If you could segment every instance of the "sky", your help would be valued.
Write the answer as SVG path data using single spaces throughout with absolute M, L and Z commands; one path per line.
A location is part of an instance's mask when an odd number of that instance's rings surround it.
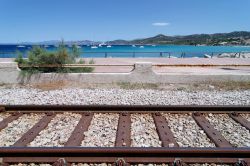
M 206 33 L 215 33 L 237 31 L 250 31 L 250 16 L 249 12 L 250 4 L 250 0 L 0 0 L 0 43 L 33 42 L 64 39 L 65 40 L 86 40 L 105 41 L 119 39 L 124 39 L 129 40 L 138 38 L 151 37 L 158 34 L 173 35 L 182 35 Z

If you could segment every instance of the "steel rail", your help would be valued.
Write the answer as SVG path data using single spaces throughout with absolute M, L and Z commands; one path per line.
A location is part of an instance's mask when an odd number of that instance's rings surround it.
M 217 158 L 221 157 L 226 158 L 250 158 L 250 148 L 167 148 L 145 147 L 87 147 L 0 147 L 0 157 L 64 157 L 68 156 L 73 157 L 79 157 L 83 156 L 90 157 L 146 157 L 194 157 L 192 158 L 199 157 L 208 157 Z
M 250 113 L 250 106 L 248 105 L 244 106 L 234 105 L 216 105 L 218 106 L 212 105 L 0 105 L 0 112 L 20 112 L 24 113 L 27 112 L 44 112 L 48 111 L 53 112 L 63 112 L 67 111 L 76 112 L 123 112 L 132 113 L 145 112 L 149 113 L 164 112 L 176 113 L 195 112 L 205 113 L 209 112 L 220 113 L 231 113 L 236 112 L 241 113 Z

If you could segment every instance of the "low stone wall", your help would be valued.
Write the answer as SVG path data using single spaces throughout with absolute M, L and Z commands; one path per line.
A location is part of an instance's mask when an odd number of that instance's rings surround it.
M 165 73 L 157 73 L 152 70 L 152 63 L 148 62 L 139 62 L 135 64 L 134 70 L 128 73 L 67 73 L 48 73 L 34 74 L 29 77 L 25 77 L 21 74 L 20 70 L 15 62 L 2 62 L 0 65 L 0 84 L 12 84 L 25 83 L 23 84 L 42 83 L 62 82 L 81 83 L 105 83 L 103 84 L 112 83 L 119 83 L 123 82 L 134 83 L 201 83 L 212 82 L 235 81 L 246 82 L 250 81 L 250 74 L 218 74 L 214 73 L 208 74 L 186 74 L 178 73 L 180 74 L 173 73 L 175 74 Z

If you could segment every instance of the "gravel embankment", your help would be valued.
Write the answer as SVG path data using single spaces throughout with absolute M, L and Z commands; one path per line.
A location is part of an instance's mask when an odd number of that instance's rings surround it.
M 84 133 L 85 137 L 83 141 L 82 142 L 81 146 L 90 146 L 97 147 L 95 146 L 102 147 L 111 147 L 115 146 L 115 142 L 117 126 L 118 126 L 119 114 L 103 113 L 104 114 L 98 113 L 96 114 L 94 114 L 94 116 L 89 127 L 88 131 L 87 131 Z
M 111 89 L 89 89 L 71 88 L 59 90 L 44 91 L 36 89 L 28 88 L 14 88 L 10 89 L 4 88 L 0 88 L 0 103 L 3 104 L 99 104 L 111 104 L 118 105 L 116 104 L 133 105 L 151 105 L 155 104 L 160 105 L 188 105 L 192 104 L 201 105 L 250 105 L 250 90 L 246 90 L 220 91 L 215 90 L 207 91 L 209 90 L 199 91 L 186 91 L 152 90 L 145 89 L 139 90 Z
M 31 128 L 42 118 L 43 114 L 26 114 L 15 120 L 7 125 L 9 126 L 0 131 L 0 146 L 10 146 L 14 144 L 17 140 L 21 138 L 21 136 L 25 133 Z
M 244 127 L 237 123 L 231 118 L 228 115 L 224 114 L 208 114 L 205 116 L 208 121 L 213 125 L 215 129 L 221 132 L 221 133 L 225 138 L 228 141 L 233 145 L 237 147 L 250 147 L 250 132 Z
M 134 147 L 161 147 L 161 142 L 157 133 L 153 118 L 152 117 L 150 114 L 131 114 L 131 123 L 132 121 L 131 128 L 131 146 Z
M 165 113 L 167 114 L 163 114 L 166 119 L 171 130 L 172 131 L 177 142 L 180 147 L 215 147 L 215 144 L 211 142 L 202 129 L 198 126 L 194 120 L 191 115 L 185 114 L 173 114 Z
M 54 117 L 45 129 L 40 132 L 39 135 L 27 146 L 34 146 L 39 147 L 44 146 L 42 147 L 49 146 L 56 146 L 60 147 L 64 146 L 64 145 L 70 136 L 81 117 L 81 115 L 80 114 L 68 113 L 62 113 L 64 114 L 59 114 Z
M 11 115 L 7 113 L 0 113 L 0 122 L 4 119 L 8 117 L 9 116 Z

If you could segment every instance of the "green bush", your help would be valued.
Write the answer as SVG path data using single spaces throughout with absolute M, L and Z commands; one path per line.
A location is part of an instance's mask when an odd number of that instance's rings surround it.
M 51 52 L 39 46 L 33 46 L 31 50 L 28 53 L 28 59 L 24 59 L 22 54 L 18 52 L 18 55 L 16 59 L 15 58 L 15 62 L 17 62 L 19 66 L 26 65 L 31 66 L 29 67 L 19 67 L 23 70 L 22 71 L 33 74 L 34 73 L 45 73 L 56 72 L 71 73 L 75 72 L 79 73 L 84 72 L 91 72 L 95 69 L 92 67 L 76 67 L 78 68 L 73 67 L 71 68 L 67 67 L 67 68 L 62 66 L 65 64 L 83 64 L 86 62 L 83 60 L 78 61 L 80 62 L 76 62 L 76 58 L 80 58 L 80 51 L 77 47 L 77 45 L 73 45 L 71 51 L 69 52 L 66 47 L 63 41 L 62 41 L 59 46 L 56 52 Z M 57 67 L 47 67 L 43 65 L 54 65 Z M 94 60 L 90 60 L 89 64 L 94 64 Z

